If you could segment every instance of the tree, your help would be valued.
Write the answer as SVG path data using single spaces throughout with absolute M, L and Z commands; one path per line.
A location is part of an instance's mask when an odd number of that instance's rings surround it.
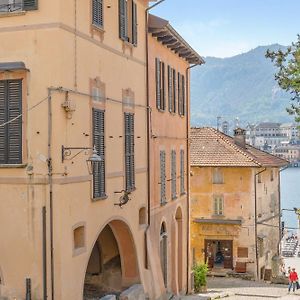
M 278 69 L 277 73 L 275 75 L 275 79 L 280 87 L 291 94 L 291 102 L 290 107 L 287 108 L 287 112 L 291 115 L 295 115 L 295 121 L 300 123 L 300 35 L 298 35 L 298 40 L 290 46 L 288 47 L 286 51 L 279 50 L 277 51 L 273 51 L 267 50 L 265 57 L 270 59 Z

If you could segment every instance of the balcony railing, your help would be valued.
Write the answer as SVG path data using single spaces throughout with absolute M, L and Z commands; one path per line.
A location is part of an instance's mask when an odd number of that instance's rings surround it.
M 8 13 L 12 12 L 21 11 L 23 10 L 23 0 L 0 0 L 0 13 Z

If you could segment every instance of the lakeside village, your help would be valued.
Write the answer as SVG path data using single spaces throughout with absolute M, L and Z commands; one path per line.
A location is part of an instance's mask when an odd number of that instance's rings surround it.
M 0 234 L 0 300 L 66 300 L 119 299 L 123 300 L 180 298 L 206 288 L 206 262 L 210 273 L 243 278 L 259 283 L 281 281 L 282 269 L 281 247 L 285 252 L 292 248 L 292 256 L 296 256 L 299 251 L 296 237 L 282 244 L 280 192 L 280 170 L 289 164 L 286 156 L 276 156 L 246 142 L 247 131 L 236 127 L 232 137 L 212 128 L 190 128 L 190 68 L 202 66 L 204 60 L 171 25 L 168 21 L 149 13 L 151 1 L 131 0 L 110 1 L 32 0 L 15 1 L 0 0 L 0 36 L 1 42 L 0 61 Z

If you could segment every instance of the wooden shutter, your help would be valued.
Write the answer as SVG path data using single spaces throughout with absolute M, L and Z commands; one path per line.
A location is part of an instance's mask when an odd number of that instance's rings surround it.
M 92 0 L 92 20 L 93 24 L 97 26 L 102 28 L 103 26 L 103 0 Z
M 180 192 L 182 195 L 185 191 L 184 184 L 184 150 L 180 150 Z
M 162 205 L 166 203 L 166 164 L 165 151 L 160 151 L 160 180 L 161 188 L 160 193 L 161 203 Z
M 38 0 L 23 0 L 23 8 L 25 11 L 34 10 L 38 9 Z
M 127 21 L 128 23 L 127 12 L 127 1 L 125 0 L 119 0 L 119 37 L 123 40 L 129 41 L 128 40 L 128 26 Z
M 173 150 L 171 152 L 171 195 L 172 199 L 175 199 L 176 197 L 176 152 L 177 151 Z
M 0 127 L 0 163 L 5 164 L 18 164 L 22 163 L 22 117 L 18 117 L 22 114 L 22 80 L 5 80 L 0 82 L 0 125 L 13 119 L 18 118 L 8 124 Z
M 134 115 L 130 113 L 125 113 L 125 175 L 126 191 L 130 191 L 134 190 L 135 186 L 135 176 L 134 155 Z
M 182 88 L 181 86 L 182 90 L 182 115 L 184 116 L 186 112 L 185 113 L 186 107 L 186 98 L 185 83 L 185 77 L 183 74 L 181 79 L 182 81 Z
M 166 99 L 165 90 L 166 92 L 165 85 L 165 65 L 162 61 L 161 64 L 159 65 L 161 65 L 160 69 L 161 73 L 161 94 L 160 92 L 161 98 L 161 110 L 165 110 L 165 101 L 166 103 L 165 97 Z
M 156 103 L 157 109 L 161 110 L 161 66 L 159 58 L 157 58 L 155 59 L 156 71 Z
M 173 112 L 176 113 L 176 109 L 177 95 L 177 82 L 176 71 L 177 70 L 173 69 Z
M 1 124 L 5 123 L 7 119 L 6 100 L 6 81 L 0 81 L 0 161 L 1 164 L 7 163 L 6 159 L 7 155 L 6 146 L 7 148 L 7 133 L 6 126 L 1 126 Z
M 137 24 L 138 26 L 137 19 L 137 4 L 133 2 L 132 3 L 132 42 L 134 46 L 137 46 Z
M 169 65 L 168 67 L 168 104 L 169 112 L 172 112 L 173 110 L 172 105 L 173 101 L 172 103 L 173 96 L 172 83 L 172 69 Z
M 103 197 L 106 195 L 105 190 L 105 126 L 104 111 L 96 109 L 93 109 L 93 139 L 94 145 L 97 151 L 97 153 L 103 160 L 99 163 L 95 164 L 93 172 L 93 198 Z
M 177 75 L 178 87 L 178 113 L 181 117 L 182 113 L 182 100 L 181 85 L 181 75 L 178 71 Z
M 238 247 L 237 249 L 238 257 L 241 258 L 248 258 L 248 248 L 246 247 Z

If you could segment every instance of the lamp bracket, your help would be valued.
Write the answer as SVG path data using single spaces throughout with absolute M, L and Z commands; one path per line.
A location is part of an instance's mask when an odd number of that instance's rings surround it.
M 90 150 L 94 148 L 90 147 L 66 147 L 62 145 L 61 156 L 62 158 L 62 162 L 64 162 L 64 160 L 71 160 L 81 153 L 86 150 Z M 78 151 L 72 156 L 72 151 L 74 150 Z

